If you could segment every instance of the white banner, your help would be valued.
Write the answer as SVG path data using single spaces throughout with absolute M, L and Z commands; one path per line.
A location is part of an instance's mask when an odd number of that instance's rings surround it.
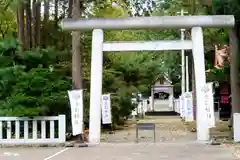
M 111 124 L 112 122 L 111 106 L 111 99 L 110 94 L 106 94 L 102 95 L 102 104 L 101 106 L 102 110 L 101 108 L 102 112 L 102 123 L 105 124 Z
M 83 91 L 81 90 L 70 90 L 72 91 L 68 91 L 68 93 L 71 109 L 71 114 L 72 128 L 72 132 L 73 136 L 78 135 L 82 133 L 83 133 Z
M 174 102 L 174 111 L 178 113 L 177 103 L 177 99 L 175 99 Z
M 173 109 L 176 113 L 177 111 L 176 104 L 176 100 L 174 100 L 173 103 Z
M 210 128 L 215 127 L 215 123 L 214 108 L 213 90 L 213 86 L 212 83 L 208 83 L 206 84 L 201 87 L 201 97 L 199 97 L 203 100 L 204 104 L 205 115 L 208 123 L 208 127 Z
M 174 102 L 174 106 L 175 112 L 176 112 L 180 114 L 180 105 L 179 101 L 180 103 L 179 99 L 175 99 Z
M 182 96 L 181 95 L 179 99 L 180 103 L 180 117 L 184 118 L 185 116 L 185 112 L 184 101 L 184 97 Z
M 142 114 L 142 102 L 139 102 L 137 106 L 137 112 L 138 114 Z
M 137 114 L 137 109 L 136 107 L 133 111 L 132 109 L 132 116 L 136 116 Z
M 148 107 L 147 100 L 148 99 L 144 99 L 143 102 L 143 111 L 146 112 L 147 112 Z
M 234 113 L 233 116 L 233 126 L 234 140 L 236 142 L 240 142 L 240 113 Z
M 194 121 L 193 106 L 192 97 L 192 93 L 191 92 L 186 92 L 185 95 L 184 99 L 185 97 L 186 109 L 186 114 L 185 121 L 190 122 L 190 121 Z
M 173 109 L 173 95 L 170 95 L 169 98 L 169 108 Z
M 180 101 L 180 99 L 178 99 L 178 113 L 181 114 Z
M 150 96 L 149 98 L 148 111 L 153 111 L 152 104 L 152 97 Z
M 180 113 L 180 100 L 178 99 L 176 99 L 176 103 L 177 113 L 181 114 Z
M 187 102 L 186 99 L 187 101 L 186 96 L 186 92 L 185 92 L 182 97 L 183 97 L 183 103 L 184 107 L 183 105 L 184 111 L 184 118 L 186 119 L 188 112 L 187 114 L 188 110 Z
M 182 107 L 181 109 L 182 105 L 181 107 L 181 101 L 179 96 L 179 113 L 181 118 L 182 116 Z

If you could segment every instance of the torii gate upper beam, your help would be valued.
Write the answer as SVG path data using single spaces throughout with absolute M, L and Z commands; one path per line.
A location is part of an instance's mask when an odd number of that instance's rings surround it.
M 233 27 L 235 23 L 235 19 L 233 15 L 214 15 L 210 16 L 163 16 L 143 17 L 139 17 L 117 18 L 97 18 L 83 19 L 85 18 L 79 19 L 64 19 L 61 24 L 62 29 L 65 30 L 82 30 L 103 29 L 112 29 L 110 30 L 119 29 L 140 29 L 163 28 L 185 28 L 202 27 L 219 28 L 217 27 L 224 28 L 231 28 Z

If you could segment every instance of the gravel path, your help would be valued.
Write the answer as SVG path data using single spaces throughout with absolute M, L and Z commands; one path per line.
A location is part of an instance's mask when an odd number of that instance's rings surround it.
M 187 129 L 178 117 L 155 117 L 151 119 L 145 119 L 138 122 L 152 122 L 156 124 L 156 143 L 153 143 L 153 136 L 151 131 L 140 131 L 139 135 L 140 139 L 140 143 L 134 143 L 135 139 L 135 126 L 134 124 L 122 131 L 118 131 L 114 134 L 102 134 L 102 142 L 99 146 L 91 147 L 84 149 L 84 153 L 90 152 L 91 153 L 90 157 L 88 154 L 88 160 L 95 160 L 99 159 L 112 160 L 145 160 L 150 158 L 152 160 L 157 160 L 161 159 L 168 160 L 200 160 L 204 159 L 219 160 L 238 160 L 236 152 L 233 147 L 227 147 L 223 145 L 214 146 L 196 142 L 196 134 L 188 132 Z
M 195 134 L 187 131 L 187 129 L 183 124 L 179 118 L 180 117 L 148 117 L 147 119 L 141 120 L 137 122 L 146 122 L 155 123 L 156 127 L 156 142 L 164 142 L 189 141 L 194 141 L 196 138 Z M 113 143 L 120 142 L 134 142 L 136 139 L 136 127 L 134 124 L 124 130 L 115 132 L 114 134 L 103 134 L 101 138 L 102 142 L 109 142 Z M 152 142 L 153 140 L 153 132 L 151 131 L 139 131 L 139 140 L 141 141 L 148 142 Z

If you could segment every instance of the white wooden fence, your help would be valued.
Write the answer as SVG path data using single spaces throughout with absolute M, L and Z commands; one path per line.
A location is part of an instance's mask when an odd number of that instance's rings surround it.
M 60 116 L 42 117 L 36 117 L 32 118 L 24 117 L 0 117 L 0 144 L 17 144 L 15 145 L 24 144 L 43 144 L 64 143 L 66 140 L 65 136 L 66 130 L 66 124 L 65 119 L 66 121 L 65 115 L 58 115 Z

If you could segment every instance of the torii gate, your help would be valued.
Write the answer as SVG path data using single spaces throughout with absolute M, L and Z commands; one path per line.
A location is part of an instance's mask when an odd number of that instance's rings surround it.
M 90 98 L 90 118 L 89 139 L 89 143 L 94 144 L 100 144 L 101 124 L 101 108 L 102 82 L 102 74 L 103 52 L 106 51 L 149 51 L 172 50 L 192 50 L 194 62 L 196 89 L 197 111 L 197 140 L 204 141 L 209 141 L 209 130 L 207 126 L 203 101 L 201 101 L 199 94 L 201 94 L 200 89 L 201 86 L 206 83 L 204 56 L 203 34 L 202 27 L 208 27 L 215 28 L 219 27 L 224 28 L 232 28 L 235 23 L 234 15 L 215 15 L 213 16 L 166 16 L 144 17 L 114 18 L 107 18 L 75 19 L 64 19 L 61 25 L 64 30 L 93 30 L 92 39 L 91 77 Z M 162 28 L 177 28 L 175 29 L 184 28 L 191 28 L 191 40 L 173 40 L 151 41 L 109 42 L 104 42 L 104 36 L 103 29 L 152 29 L 155 28 L 157 29 Z

